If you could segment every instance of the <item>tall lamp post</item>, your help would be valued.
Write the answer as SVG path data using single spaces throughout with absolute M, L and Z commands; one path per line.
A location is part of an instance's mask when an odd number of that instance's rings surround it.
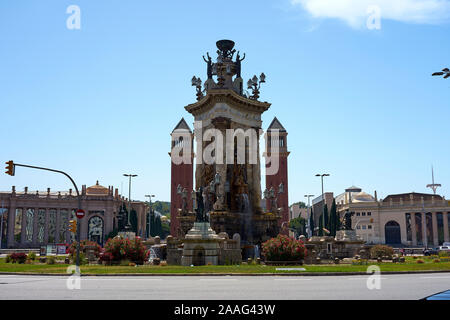
M 322 199 L 323 203 L 322 208 L 322 227 L 325 228 L 325 206 L 324 189 L 323 178 L 331 175 L 326 173 L 324 174 L 316 174 L 316 177 L 321 177 L 321 181 L 322 195 Z M 319 230 L 319 231 L 322 235 L 323 230 Z
M 131 230 L 130 216 L 131 210 L 131 179 L 135 177 L 137 177 L 137 175 L 133 174 L 123 174 L 123 176 L 128 177 L 129 177 L 129 189 L 128 206 L 127 223 L 126 227 L 124 228 L 128 231 Z
M 311 226 L 309 225 L 310 223 L 310 215 L 312 214 L 312 210 L 310 210 L 309 216 L 307 211 L 307 220 L 308 231 L 308 236 L 309 238 L 311 233 L 312 235 L 313 230 L 310 230 Z M 303 196 L 307 198 L 307 210 L 310 209 L 310 198 L 315 196 L 313 195 L 305 195 Z
M 147 238 L 151 236 L 150 232 L 151 222 L 150 217 L 151 219 L 152 209 L 152 202 L 151 198 L 156 196 L 154 195 L 146 195 L 144 196 L 149 198 L 149 216 L 147 226 Z

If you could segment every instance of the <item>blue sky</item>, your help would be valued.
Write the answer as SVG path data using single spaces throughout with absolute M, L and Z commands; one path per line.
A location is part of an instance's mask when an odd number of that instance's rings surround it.
M 263 117 L 265 129 L 276 115 L 289 132 L 290 160 L 289 164 L 290 202 L 304 200 L 303 194 L 320 194 L 320 180 L 313 175 L 323 172 L 332 174 L 325 181 L 325 190 L 337 193 L 354 184 L 372 194 L 376 189 L 381 198 L 393 193 L 428 192 L 425 186 L 431 182 L 431 165 L 434 164 L 436 181 L 444 186 L 438 192 L 449 197 L 450 120 L 450 79 L 431 77 L 431 73 L 450 66 L 450 45 L 449 2 L 436 0 L 405 0 L 400 8 L 393 8 L 385 1 L 370 1 L 381 6 L 381 30 L 370 30 L 365 27 L 365 8 L 347 7 L 352 1 L 303 0 L 215 1 L 89 1 L 85 0 L 19 1 L 0 1 L 0 60 L 1 160 L 52 167 L 70 172 L 79 184 L 93 185 L 98 179 L 102 185 L 113 185 L 127 193 L 127 180 L 121 174 L 131 172 L 139 175 L 133 182 L 133 199 L 144 199 L 144 195 L 152 192 L 160 200 L 170 200 L 170 133 L 182 116 L 192 125 L 193 120 L 183 107 L 195 101 L 195 89 L 189 84 L 192 76 L 206 77 L 206 67 L 202 57 L 208 51 L 215 58 L 215 42 L 220 39 L 233 39 L 239 51 L 247 53 L 242 67 L 244 80 L 262 72 L 267 75 L 267 83 L 263 85 L 260 100 L 273 103 L 271 108 Z M 66 178 L 48 173 L 17 168 L 15 177 L 0 175 L 0 190 L 9 190 L 13 184 L 21 191 L 25 185 L 32 190 L 67 190 L 70 186 Z M 81 8 L 81 30 L 70 30 L 66 28 L 67 7 L 74 4 Z

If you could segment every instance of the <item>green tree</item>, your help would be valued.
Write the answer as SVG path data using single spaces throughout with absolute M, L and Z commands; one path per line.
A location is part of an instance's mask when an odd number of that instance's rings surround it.
M 337 218 L 336 203 L 334 199 L 333 201 L 330 213 L 330 235 L 334 237 L 336 235 L 337 227 Z
M 167 237 L 170 233 L 170 225 L 167 223 L 163 223 L 162 226 L 162 231 L 161 238 L 163 239 L 167 238 Z
M 325 202 L 323 209 L 324 220 L 323 223 L 323 227 L 329 230 L 329 214 L 327 205 Z
M 309 225 L 311 232 L 311 233 L 314 237 L 314 227 L 315 229 L 314 220 L 314 214 L 313 209 L 311 206 L 310 211 Z
M 137 233 L 137 229 L 138 225 L 137 220 L 137 212 L 133 209 L 132 209 L 130 214 L 130 218 L 131 230 L 136 233 Z
M 304 235 L 305 233 L 306 221 L 305 219 L 301 217 L 296 217 L 298 218 L 292 219 L 289 223 L 289 227 L 295 230 L 296 234 L 299 235 Z
M 307 208 L 306 204 L 305 203 L 300 201 L 301 202 L 297 202 L 292 205 L 292 206 L 295 205 L 299 205 L 299 208 Z
M 319 225 L 318 236 L 323 236 L 323 213 L 322 213 L 319 218 Z
M 159 212 L 163 215 L 170 216 L 170 202 L 157 201 L 153 203 L 152 204 L 152 209 Z
M 162 234 L 162 226 L 161 219 L 159 215 L 156 215 L 155 220 L 155 232 L 156 236 L 160 236 L 161 238 Z

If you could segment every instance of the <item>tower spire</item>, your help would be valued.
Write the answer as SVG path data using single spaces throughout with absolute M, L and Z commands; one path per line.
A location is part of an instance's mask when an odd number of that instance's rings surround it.
M 436 194 L 436 191 L 438 187 L 441 187 L 441 184 L 436 184 L 434 180 L 434 170 L 432 165 L 432 184 L 428 184 L 427 187 L 427 188 L 431 188 L 432 189 L 434 194 Z

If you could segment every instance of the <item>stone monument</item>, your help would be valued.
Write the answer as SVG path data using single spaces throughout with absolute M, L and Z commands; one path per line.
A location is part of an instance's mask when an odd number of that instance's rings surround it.
M 246 83 L 250 92 L 246 92 L 242 87 L 241 64 L 245 57 L 234 49 L 234 42 L 230 40 L 221 40 L 216 42 L 218 59 L 214 62 L 208 53 L 207 58 L 203 57 L 207 67 L 207 77 L 202 90 L 202 84 L 200 78 L 194 77 L 192 83 L 197 89 L 197 102 L 184 107 L 195 118 L 194 135 L 197 147 L 196 155 L 195 184 L 202 196 L 202 202 L 198 201 L 200 196 L 196 196 L 199 209 L 190 216 L 196 215 L 196 221 L 193 226 L 188 214 L 179 215 L 180 229 L 187 233 L 186 240 L 197 239 L 215 239 L 210 227 L 218 233 L 224 232 L 229 235 L 240 234 L 241 246 L 250 247 L 263 242 L 278 234 L 280 216 L 276 207 L 272 212 L 263 212 L 261 205 L 261 168 L 259 146 L 262 124 L 261 115 L 270 108 L 270 103 L 258 101 L 260 85 L 266 81 L 263 72 L 259 78 L 255 76 Z M 183 264 L 187 264 L 193 252 L 192 244 L 188 244 L 188 254 Z M 213 132 L 214 140 L 206 141 L 205 136 L 209 132 Z M 205 151 L 212 155 L 213 162 L 203 158 Z M 214 261 L 208 250 L 204 254 Z M 218 147 L 218 143 L 222 143 L 223 149 Z M 183 139 L 188 142 L 190 136 Z M 208 226 L 200 223 L 209 222 Z
M 210 264 L 215 265 L 219 264 L 220 243 L 221 239 L 214 231 L 207 220 L 207 217 L 204 208 L 203 193 L 203 189 L 201 186 L 196 193 L 197 204 L 196 215 L 196 220 L 192 229 L 191 228 L 183 240 L 184 246 L 180 265 L 187 266 L 195 265 L 194 266 L 206 265 Z

